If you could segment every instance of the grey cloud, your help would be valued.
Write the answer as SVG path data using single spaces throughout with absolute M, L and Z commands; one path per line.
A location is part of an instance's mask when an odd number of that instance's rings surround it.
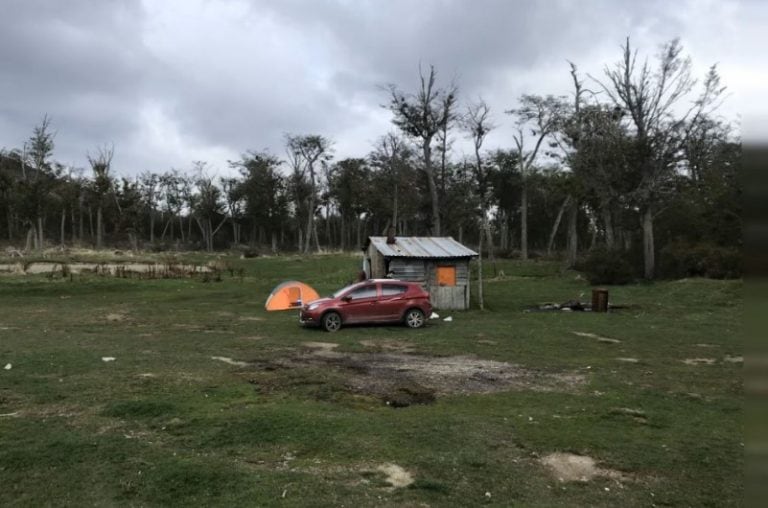
M 697 31 L 695 13 L 674 11 L 662 0 L 643 2 L 601 0 L 532 2 L 497 0 L 369 1 L 252 0 L 102 1 L 10 0 L 0 21 L 0 147 L 19 147 L 44 112 L 50 114 L 58 131 L 56 157 L 84 166 L 86 150 L 112 140 L 116 147 L 115 167 L 123 173 L 188 166 L 194 158 L 208 158 L 215 167 L 226 168 L 226 160 L 250 149 L 269 149 L 281 155 L 284 132 L 316 132 L 337 139 L 338 156 L 364 155 L 375 138 L 390 128 L 380 107 L 387 97 L 379 87 L 389 82 L 411 91 L 417 84 L 419 63 L 436 65 L 442 84 L 456 78 L 463 98 L 487 97 L 500 128 L 489 140 L 503 144 L 510 127 L 502 111 L 511 107 L 520 92 L 569 93 L 566 59 L 576 61 L 584 71 L 599 73 L 603 64 L 614 60 L 625 35 L 632 35 L 645 53 L 654 53 L 658 44 L 676 35 L 685 37 Z M 709 64 L 716 56 L 696 53 L 693 59 Z M 731 1 L 732 11 L 741 12 L 744 4 Z

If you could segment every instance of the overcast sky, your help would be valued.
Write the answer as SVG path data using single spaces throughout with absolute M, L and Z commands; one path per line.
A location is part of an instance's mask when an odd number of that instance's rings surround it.
M 417 87 L 419 63 L 436 65 L 441 83 L 456 80 L 464 101 L 482 96 L 491 106 L 497 128 L 487 140 L 487 147 L 511 147 L 512 120 L 502 111 L 514 107 L 520 93 L 568 94 L 571 86 L 567 60 L 575 62 L 582 72 L 600 76 L 604 65 L 618 60 L 624 37 L 652 57 L 662 43 L 679 36 L 699 76 L 717 62 L 730 94 L 722 113 L 738 123 L 743 111 L 746 137 L 768 139 L 765 90 L 768 85 L 768 67 L 755 49 L 764 47 L 768 2 L 713 0 L 664 1 L 552 0 L 535 2 L 504 0 L 271 0 L 3 0 L 0 21 L 0 149 L 20 147 L 46 112 L 56 131 L 55 159 L 85 168 L 87 151 L 109 142 L 115 144 L 114 170 L 123 177 L 148 170 L 188 169 L 194 160 L 207 161 L 218 175 L 228 173 L 227 162 L 246 151 L 267 149 L 282 157 L 284 133 L 318 133 L 334 139 L 337 158 L 366 155 L 375 139 L 393 128 L 381 86 L 391 82 L 408 91 Z M 455 153 L 460 157 L 463 147 L 459 139 Z

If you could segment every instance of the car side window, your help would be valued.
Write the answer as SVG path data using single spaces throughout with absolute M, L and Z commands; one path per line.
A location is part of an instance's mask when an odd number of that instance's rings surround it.
M 364 299 L 369 298 L 374 298 L 377 296 L 376 287 L 375 285 L 369 285 L 357 289 L 349 293 L 348 295 L 352 301 Z
M 391 284 L 382 284 L 382 297 L 391 297 L 400 295 L 405 293 L 407 290 L 406 286 Z

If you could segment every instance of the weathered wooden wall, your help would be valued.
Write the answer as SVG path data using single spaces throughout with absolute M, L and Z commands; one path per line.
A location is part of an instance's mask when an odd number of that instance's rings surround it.
M 386 275 L 386 270 L 385 261 L 383 255 L 377 251 L 372 243 L 368 248 L 365 256 L 369 258 L 371 271 L 370 278 L 384 278 Z
M 470 298 L 469 261 L 462 259 L 453 259 L 451 260 L 430 260 L 425 263 L 426 280 L 427 288 L 430 293 L 433 306 L 439 309 L 464 310 L 469 308 Z M 437 266 L 456 266 L 456 286 L 441 286 L 437 284 Z
M 469 309 L 470 296 L 469 261 L 460 259 L 436 260 L 428 260 L 404 258 L 394 258 L 389 261 L 389 270 L 393 272 L 394 279 L 416 282 L 423 282 L 430 293 L 433 305 L 439 309 Z M 437 266 L 456 266 L 456 286 L 441 286 L 437 284 Z
M 406 281 L 419 282 L 426 282 L 425 262 L 419 259 L 395 258 L 390 260 L 389 264 L 389 268 L 393 273 L 393 278 Z
M 391 270 L 394 279 L 413 282 L 422 282 L 430 293 L 433 306 L 439 309 L 468 309 L 470 304 L 470 284 L 469 259 L 441 259 L 391 258 L 387 260 L 371 244 L 366 254 L 370 258 L 371 278 L 383 278 Z M 441 286 L 437 284 L 437 266 L 456 266 L 456 286 Z
M 451 310 L 464 310 L 468 308 L 468 297 L 469 286 L 458 286 L 430 286 L 429 289 L 432 304 L 436 309 Z

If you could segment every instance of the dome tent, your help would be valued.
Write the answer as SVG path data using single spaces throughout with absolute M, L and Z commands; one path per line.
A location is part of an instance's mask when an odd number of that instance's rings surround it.
M 304 304 L 319 298 L 318 293 L 311 287 L 299 281 L 286 281 L 274 288 L 267 300 L 265 305 L 266 311 L 273 311 L 297 309 Z

